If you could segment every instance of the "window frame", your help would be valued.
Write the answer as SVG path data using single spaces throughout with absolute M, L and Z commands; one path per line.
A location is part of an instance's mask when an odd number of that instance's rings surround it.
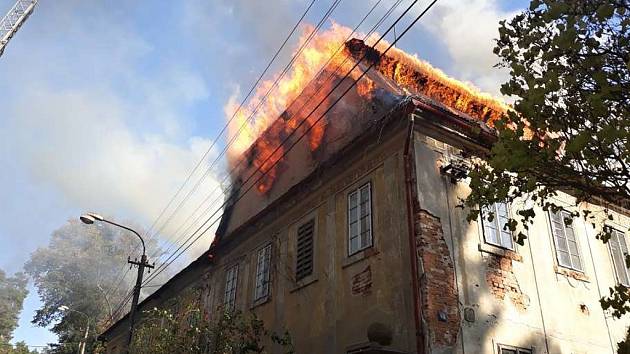
M 499 225 L 499 217 L 498 204 L 501 203 L 505 205 L 506 211 L 506 218 L 509 219 L 511 214 L 511 210 L 510 205 L 506 202 L 496 202 L 492 204 L 493 208 L 490 212 L 494 213 L 493 221 L 487 221 L 486 216 L 482 207 L 480 211 L 481 227 L 481 231 L 483 235 L 484 241 L 486 244 L 508 250 L 513 251 L 516 249 L 512 231 L 511 232 L 508 228 L 507 233 L 509 233 L 511 246 L 510 247 L 503 245 L 501 234 L 504 232 L 503 227 L 506 225 Z M 486 229 L 486 223 L 490 223 L 493 222 L 500 241 L 498 243 L 490 242 L 488 239 Z
M 610 252 L 613 269 L 618 284 L 622 285 L 626 287 L 630 287 L 630 269 L 626 266 L 625 261 L 625 255 L 622 248 L 621 249 L 620 236 L 624 243 L 626 250 L 626 254 L 628 254 L 628 244 L 626 241 L 626 234 L 617 228 L 607 225 L 604 228 L 608 228 L 613 234 L 608 242 L 608 247 Z M 626 283 L 622 282 L 618 273 L 617 266 L 614 255 L 611 242 L 613 237 L 616 236 L 616 240 L 622 257 L 621 261 L 624 263 L 622 265 L 625 272 L 626 279 Z
M 504 350 L 508 350 L 512 351 L 516 354 L 534 354 L 534 348 L 527 348 L 512 346 L 510 345 L 498 344 L 498 354 L 505 354 Z
M 574 226 L 575 219 L 570 212 L 564 209 L 560 209 L 558 212 L 561 217 L 561 222 L 563 235 L 562 236 L 566 243 L 566 251 L 559 250 L 558 239 L 555 233 L 553 223 L 554 223 L 553 216 L 554 213 L 551 210 L 547 211 L 551 236 L 553 240 L 556 262 L 558 266 L 582 273 L 585 273 L 583 258 L 578 240 L 577 233 Z M 572 219 L 571 228 L 576 246 L 577 257 L 580 263 L 580 269 L 573 264 L 573 256 L 570 249 L 566 230 L 567 226 L 564 220 L 564 214 L 567 214 Z M 570 265 L 566 265 L 561 259 L 560 252 L 567 252 L 569 256 Z
M 237 263 L 226 268 L 224 288 L 224 292 L 223 305 L 226 311 L 234 311 L 236 304 L 236 299 L 238 287 L 239 269 L 239 264 Z M 230 285 L 230 288 L 227 286 Z
M 271 266 L 273 249 L 272 247 L 272 243 L 268 243 L 256 251 L 256 272 L 254 277 L 253 298 L 254 303 L 257 303 L 265 301 L 270 298 L 271 288 Z M 261 276 L 267 279 L 262 279 L 263 283 L 259 285 L 259 276 Z M 259 295 L 258 290 L 261 286 L 263 290 Z M 262 258 L 262 264 L 263 268 L 261 273 L 261 256 Z M 266 269 L 265 267 L 266 262 Z
M 371 181 L 367 181 L 367 182 L 360 185 L 360 186 L 349 191 L 346 196 L 346 215 L 347 231 L 348 233 L 346 238 L 347 244 L 347 253 L 348 257 L 352 256 L 366 249 L 372 248 L 374 244 L 373 227 L 373 198 L 372 185 Z M 361 190 L 365 188 L 367 186 L 368 196 L 368 203 L 367 203 L 369 215 L 369 225 L 368 242 L 366 242 L 365 246 L 361 246 L 362 241 L 361 222 L 360 208 L 361 206 Z M 357 207 L 356 205 L 357 213 L 357 237 L 352 237 L 351 228 L 353 223 L 350 222 L 351 214 L 351 197 L 353 194 L 357 194 Z M 357 249 L 352 250 L 352 241 L 354 238 L 358 238 L 358 245 Z

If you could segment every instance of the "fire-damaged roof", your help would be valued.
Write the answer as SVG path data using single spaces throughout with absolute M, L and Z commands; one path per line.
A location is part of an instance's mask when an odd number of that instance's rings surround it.
M 463 89 L 450 87 L 445 83 L 428 78 L 427 73 L 420 72 L 410 75 L 419 81 L 402 86 L 396 81 L 395 76 L 411 70 L 411 66 L 394 58 L 386 57 L 357 40 L 347 42 L 347 49 L 352 57 L 361 57 L 367 49 L 372 52 L 365 57 L 373 61 L 381 57 L 367 77 L 376 84 L 370 101 L 362 101 L 360 109 L 351 112 L 346 108 L 331 111 L 326 123 L 325 141 L 320 148 L 313 150 L 299 146 L 309 144 L 306 140 L 295 146 L 297 151 L 289 151 L 283 166 L 279 171 L 278 180 L 268 193 L 259 193 L 255 188 L 249 191 L 248 199 L 234 203 L 241 189 L 238 180 L 256 168 L 252 164 L 232 176 L 235 184 L 225 209 L 213 243 L 208 250 L 138 305 L 144 307 L 149 301 L 160 298 L 165 291 L 177 291 L 187 286 L 186 273 L 194 273 L 209 263 L 209 255 L 220 253 L 223 248 L 240 240 L 237 236 L 252 227 L 268 213 L 284 203 L 297 193 L 307 190 L 315 180 L 332 166 L 337 164 L 353 147 L 360 146 L 365 139 L 379 135 L 384 130 L 404 127 L 412 116 L 417 119 L 416 127 L 421 127 L 427 131 L 433 129 L 443 135 L 469 143 L 465 147 L 478 153 L 489 150 L 496 136 L 486 122 L 496 118 L 498 111 L 495 106 L 486 107 L 470 97 Z M 125 316 L 105 331 L 102 336 L 106 337 L 126 320 Z M 251 155 L 256 153 L 255 144 L 245 154 L 245 159 L 251 163 Z M 288 119 L 285 112 L 274 124 L 281 124 Z M 271 125 L 258 139 L 267 139 L 267 131 L 278 128 Z M 450 92 L 456 98 L 443 101 L 439 99 Z M 357 104 L 357 93 L 350 96 L 350 103 Z M 289 170 L 288 163 L 302 164 Z M 422 83 L 431 90 L 422 92 Z M 243 206 L 251 209 L 236 210 Z
M 283 113 L 260 135 L 244 153 L 236 173 L 232 175 L 233 187 L 216 234 L 218 240 L 234 232 L 239 226 L 264 209 L 315 170 L 372 125 L 382 123 L 382 119 L 403 106 L 412 105 L 434 119 L 426 124 L 438 124 L 444 129 L 451 129 L 463 136 L 473 137 L 470 145 L 489 146 L 493 133 L 488 124 L 505 112 L 506 106 L 494 99 L 450 78 L 431 66 L 399 51 L 393 51 L 385 56 L 360 40 L 354 39 L 346 43 L 345 56 L 355 61 L 363 58 L 360 68 L 364 69 L 372 63 L 373 68 L 345 96 L 340 97 L 345 88 L 355 82 L 338 74 L 335 79 L 341 86 L 330 96 L 329 101 L 342 100 L 325 112 L 321 108 L 318 112 L 324 120 L 314 120 L 308 103 L 318 91 L 322 92 L 322 80 L 318 77 L 295 101 L 307 102 L 302 110 Z M 319 143 L 313 148 L 311 132 L 293 128 L 300 120 L 316 128 Z M 239 194 L 247 194 L 243 202 L 238 203 Z M 278 153 L 272 154 L 270 150 L 281 145 Z M 246 185 L 250 180 L 260 184 L 256 186 Z M 296 143 L 295 150 L 303 150 L 299 152 L 287 150 Z M 300 143 L 296 141 L 301 135 L 305 135 Z M 286 131 L 296 131 L 294 136 Z M 262 182 L 256 181 L 259 175 Z

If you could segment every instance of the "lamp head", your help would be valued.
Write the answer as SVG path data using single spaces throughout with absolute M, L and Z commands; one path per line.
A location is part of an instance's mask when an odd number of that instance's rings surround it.
M 80 218 L 81 221 L 86 224 L 93 224 L 95 222 L 95 218 L 94 218 L 90 215 L 84 214 L 86 215 L 81 215 Z
M 88 224 L 92 224 L 96 221 L 103 221 L 104 219 L 101 215 L 93 213 L 87 213 L 81 216 L 80 215 L 80 219 L 83 223 Z
M 63 311 L 65 311 L 69 309 L 67 306 L 63 305 L 61 306 L 60 307 L 59 305 L 58 310 Z

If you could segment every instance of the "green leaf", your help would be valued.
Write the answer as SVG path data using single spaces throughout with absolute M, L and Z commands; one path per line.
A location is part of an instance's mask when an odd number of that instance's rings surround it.
M 609 18 L 613 15 L 615 9 L 613 5 L 611 4 L 605 3 L 598 7 L 596 14 L 597 14 L 597 18 L 601 21 L 603 21 Z

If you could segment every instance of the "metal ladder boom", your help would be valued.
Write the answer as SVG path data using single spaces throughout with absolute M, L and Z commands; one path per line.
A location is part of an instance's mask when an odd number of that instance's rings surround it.
M 0 57 L 2 54 L 6 46 L 10 40 L 15 34 L 33 11 L 38 0 L 18 0 L 6 15 L 0 21 Z

